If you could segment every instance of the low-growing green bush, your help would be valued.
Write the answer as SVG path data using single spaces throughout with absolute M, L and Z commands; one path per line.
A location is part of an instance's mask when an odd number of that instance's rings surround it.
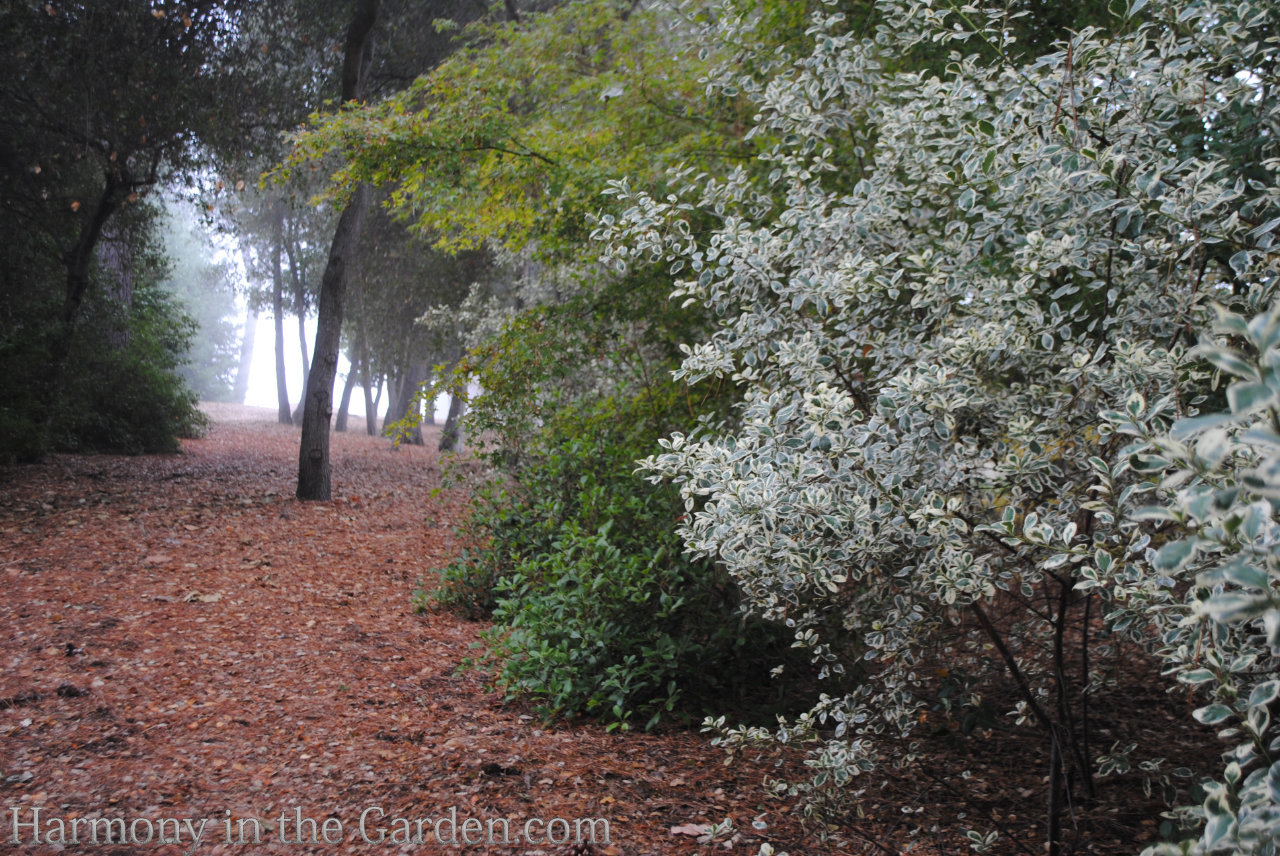
M 652 726 L 665 716 L 704 710 L 713 698 L 718 710 L 731 698 L 758 703 L 778 657 L 788 660 L 789 633 L 742 615 L 736 589 L 715 563 L 685 553 L 674 528 L 685 508 L 671 486 L 649 484 L 635 474 L 636 461 L 652 449 L 661 433 L 688 416 L 687 389 L 672 382 L 667 366 L 654 366 L 634 383 L 620 382 L 605 393 L 598 387 L 554 387 L 566 353 L 577 371 L 601 359 L 609 338 L 583 334 L 581 303 L 532 313 L 511 323 L 496 347 L 501 357 L 463 367 L 488 371 L 473 416 L 473 437 L 486 430 L 491 441 L 478 453 L 492 467 L 474 491 L 471 515 L 462 527 L 466 549 L 441 572 L 439 588 L 418 593 L 420 607 L 447 607 L 472 617 L 492 615 L 494 626 L 483 635 L 484 652 L 473 661 L 491 670 L 496 684 L 512 696 L 528 697 L 543 716 L 597 715 L 614 727 Z

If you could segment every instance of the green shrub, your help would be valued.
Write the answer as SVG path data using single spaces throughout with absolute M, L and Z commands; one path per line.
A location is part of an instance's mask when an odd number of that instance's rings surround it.
M 788 658 L 789 634 L 741 614 L 737 590 L 714 563 L 685 554 L 674 527 L 685 508 L 673 487 L 646 483 L 635 474 L 635 461 L 653 449 L 657 436 L 689 417 L 688 389 L 676 385 L 652 344 L 642 358 L 657 363 L 639 368 L 631 381 L 608 360 L 626 358 L 615 345 L 627 335 L 583 322 L 584 317 L 600 319 L 578 303 L 528 313 L 507 326 L 487 355 L 462 368 L 479 371 L 485 392 L 472 412 L 472 437 L 486 431 L 490 442 L 478 452 L 492 468 L 473 493 L 472 513 L 461 529 L 468 548 L 441 572 L 439 588 L 417 594 L 421 607 L 444 606 L 474 617 L 491 613 L 496 625 L 483 636 L 484 653 L 478 658 L 508 695 L 528 697 L 543 716 L 594 714 L 618 728 L 641 723 L 648 729 L 669 713 L 679 716 L 733 699 L 757 701 L 773 665 Z M 618 381 L 604 387 L 590 383 L 591 365 Z M 573 381 L 560 383 L 564 371 L 572 369 Z
M 90 320 L 78 331 L 64 376 L 61 399 L 57 402 L 51 425 L 54 448 L 65 451 L 107 451 L 134 454 L 178 451 L 178 437 L 199 436 L 208 422 L 196 408 L 196 398 L 178 373 L 196 325 L 176 308 L 173 298 L 159 289 L 150 287 L 135 291 L 127 314 L 106 305 L 91 307 Z

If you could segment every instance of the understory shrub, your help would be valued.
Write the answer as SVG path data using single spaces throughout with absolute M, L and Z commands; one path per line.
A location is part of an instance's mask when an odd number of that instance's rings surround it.
M 134 454 L 178 451 L 180 437 L 201 436 L 208 422 L 196 407 L 197 398 L 179 373 L 196 330 L 194 321 L 182 312 L 171 296 L 156 286 L 135 290 L 126 313 L 105 300 L 91 301 L 71 350 L 62 391 L 51 424 L 51 438 L 54 448 L 64 451 L 104 451 Z
M 490 468 L 473 494 L 473 511 L 464 527 L 468 548 L 443 571 L 439 588 L 417 594 L 421 606 L 446 606 L 474 616 L 491 611 L 495 626 L 484 634 L 484 653 L 477 659 L 509 695 L 527 697 L 546 718 L 588 713 L 614 726 L 653 725 L 665 716 L 681 717 L 733 699 L 765 706 L 781 701 L 768 693 L 769 667 L 787 656 L 787 635 L 740 612 L 736 589 L 714 563 L 687 555 L 673 527 L 684 508 L 674 488 L 646 483 L 634 474 L 635 464 L 664 431 L 688 418 L 688 390 L 672 381 L 652 343 L 596 317 L 597 329 L 583 319 L 583 301 L 527 313 L 509 324 L 492 352 L 475 355 L 461 370 L 477 372 L 484 390 L 470 414 L 470 436 L 486 438 L 478 453 Z M 634 378 L 611 363 L 629 356 L 617 343 L 632 341 Z M 602 377 L 615 370 L 608 385 L 595 383 L 593 365 Z M 637 361 L 655 361 L 642 369 Z

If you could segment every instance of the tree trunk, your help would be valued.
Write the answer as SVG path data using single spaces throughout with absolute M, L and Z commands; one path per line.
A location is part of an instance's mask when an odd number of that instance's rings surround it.
M 336 373 L 347 278 L 347 266 L 356 250 L 371 195 L 369 185 L 361 184 L 355 190 L 340 216 L 321 283 L 314 351 L 306 393 L 296 495 L 298 499 L 328 501 L 331 497 L 330 444 L 330 422 L 333 385 Z M 370 53 L 371 33 L 378 16 L 380 0 L 357 0 L 355 13 L 346 35 L 342 83 L 343 103 L 359 99 L 362 95 L 366 66 L 365 59 Z
M 404 379 L 403 370 L 400 377 L 388 376 L 387 382 L 388 404 L 382 420 L 383 433 L 385 434 L 389 426 L 403 416 L 403 410 L 398 410 L 401 404 L 400 389 Z
M 390 400 L 383 427 L 384 433 L 388 432 L 393 424 L 404 420 L 410 416 L 422 383 L 428 376 L 429 369 L 427 360 L 412 360 L 408 366 L 396 387 L 396 393 Z M 394 432 L 397 442 L 423 445 L 420 420 L 414 419 L 412 425 Z
M 134 288 L 132 249 L 128 229 L 119 229 L 119 218 L 103 228 L 96 250 L 105 296 L 120 308 L 121 313 L 116 322 L 108 332 L 108 339 L 115 348 L 122 349 L 127 346 L 130 338 L 129 319 Z
M 301 389 L 306 390 L 310 369 L 310 364 L 305 332 L 306 308 L 305 286 L 298 264 L 299 253 L 295 251 L 294 236 L 290 233 L 284 244 L 285 253 L 289 263 L 293 292 L 294 311 L 297 319 L 299 345 L 302 359 L 303 377 Z M 300 423 L 302 419 L 305 396 L 300 398 L 292 413 L 293 423 Z
M 299 459 L 297 499 L 325 501 L 331 499 L 331 477 L 329 448 L 332 395 L 339 353 L 347 265 L 355 252 L 371 194 L 370 188 L 363 184 L 357 188 L 339 219 L 322 282 L 313 357 L 306 394 Z
M 256 330 L 257 312 L 251 307 L 248 311 L 241 345 L 239 363 L 233 393 L 233 399 L 243 405 L 247 395 Z
M 439 451 L 462 452 L 463 448 L 460 420 L 466 409 L 465 399 L 458 393 L 451 393 L 450 398 L 450 404 L 439 444 Z
M 272 267 L 276 381 L 278 402 L 278 423 L 290 425 L 294 424 L 289 403 L 285 366 L 283 320 L 283 277 L 281 263 L 283 240 L 284 202 L 278 200 L 273 204 L 275 221 L 274 241 L 272 251 Z
M 345 432 L 347 428 L 349 407 L 356 376 L 355 366 L 352 366 L 348 372 L 344 384 L 338 412 L 335 421 L 334 430 L 338 432 Z
M 368 418 L 368 431 L 371 436 L 376 435 L 379 428 L 376 416 L 384 390 L 383 376 L 379 375 L 372 378 L 375 392 L 373 400 L 372 408 L 367 409 L 366 413 L 371 414 Z
M 66 289 L 62 317 L 64 331 L 69 343 L 70 329 L 74 326 L 90 282 L 90 269 L 95 249 L 106 223 L 119 207 L 122 195 L 121 182 L 114 173 L 109 172 L 105 175 L 103 192 L 89 220 L 82 228 L 75 246 L 64 255 L 67 270 Z
M 364 396 L 366 424 L 366 433 L 370 436 L 375 436 L 377 432 L 377 420 L 376 405 L 371 388 L 371 382 L 367 366 L 362 366 L 362 373 L 361 382 Z
M 355 356 L 359 364 L 360 376 L 360 382 L 363 389 L 366 419 L 366 431 L 369 436 L 375 436 L 377 431 L 377 419 L 376 404 L 371 386 L 371 376 L 363 310 L 357 320 L 355 351 Z
M 119 207 L 126 193 L 127 179 L 109 170 L 104 176 L 103 190 L 87 222 L 82 226 L 75 245 L 62 255 L 66 269 L 65 292 L 60 324 L 51 341 L 50 356 L 44 378 L 44 400 L 50 404 L 45 415 L 46 425 L 53 421 L 66 362 L 70 353 L 75 329 L 83 302 L 89 288 L 92 259 L 104 226 Z

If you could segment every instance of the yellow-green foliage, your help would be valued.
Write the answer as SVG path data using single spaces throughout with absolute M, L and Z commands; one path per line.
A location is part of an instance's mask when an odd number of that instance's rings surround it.
M 606 203 L 600 194 L 608 180 L 623 175 L 660 189 L 668 167 L 732 155 L 742 147 L 741 130 L 749 116 L 737 99 L 709 98 L 700 79 L 720 57 L 691 47 L 690 32 L 701 26 L 698 12 L 656 8 L 629 13 L 608 0 L 581 0 L 515 23 L 481 23 L 464 31 L 467 46 L 403 92 L 379 104 L 350 105 L 334 113 L 314 115 L 278 174 L 284 176 L 340 153 L 342 162 L 327 193 L 340 196 L 362 180 L 392 187 L 391 203 L 400 215 L 447 248 L 473 247 L 488 239 L 515 248 L 536 240 L 544 250 L 567 252 L 587 246 L 587 217 Z

